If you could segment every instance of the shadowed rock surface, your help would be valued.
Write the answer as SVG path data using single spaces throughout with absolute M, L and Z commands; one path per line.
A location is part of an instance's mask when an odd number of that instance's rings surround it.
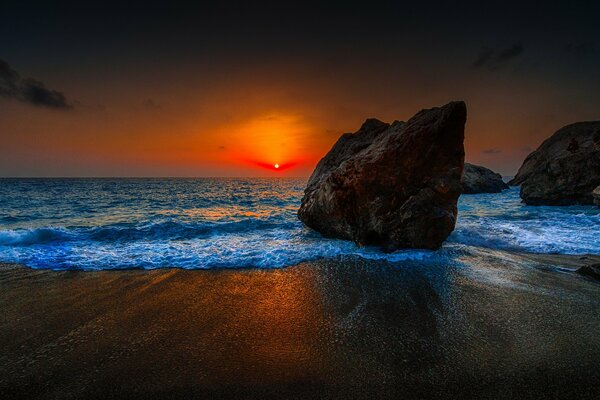
M 588 265 L 580 267 L 577 271 L 577 273 L 593 278 L 600 281 L 600 263 L 596 264 L 590 265 Z
M 521 197 L 527 204 L 538 205 L 594 204 L 592 192 L 600 185 L 600 121 L 593 122 L 580 122 L 563 127 L 548 139 L 536 150 L 527 157 L 514 179 L 509 182 L 510 185 L 521 185 Z
M 356 133 L 343 135 L 324 158 L 319 163 L 309 180 L 298 215 L 305 224 L 327 236 L 351 240 L 361 245 L 378 245 L 389 251 L 401 248 L 438 248 L 454 228 L 457 214 L 457 200 L 462 190 L 460 181 L 464 162 L 464 127 L 466 120 L 466 106 L 464 102 L 452 102 L 444 106 L 421 111 L 405 123 L 395 121 L 392 126 L 370 118 Z
M 510 188 L 502 179 L 501 175 L 487 168 L 469 163 L 465 163 L 461 181 L 464 194 L 491 193 L 499 193 L 504 190 Z
M 593 200 L 596 205 L 600 205 L 600 186 L 596 187 L 592 194 L 593 196 Z

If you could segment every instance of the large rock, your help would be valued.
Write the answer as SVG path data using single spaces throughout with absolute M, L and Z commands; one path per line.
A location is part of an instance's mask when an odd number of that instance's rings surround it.
M 462 192 L 465 194 L 490 193 L 498 193 L 510 188 L 503 180 L 501 175 L 487 168 L 469 163 L 464 163 L 464 169 L 461 181 L 462 185 Z
M 600 183 L 600 121 L 594 122 L 581 122 L 566 126 L 561 129 L 541 144 L 539 148 L 528 155 L 514 179 L 509 182 L 510 185 L 521 185 L 521 196 L 525 203 L 536 205 L 550 205 L 593 204 L 593 198 L 592 192 Z
M 466 119 L 466 107 L 464 102 L 452 102 L 442 107 L 420 111 L 406 123 L 396 122 L 390 125 L 374 119 L 368 119 L 356 133 L 343 135 L 317 166 L 309 180 L 298 215 L 305 224 L 327 236 L 351 240 L 361 245 L 378 245 L 389 251 L 401 248 L 438 248 L 454 228 L 457 214 L 457 200 L 462 190 L 460 181 L 464 160 L 464 127 Z
M 600 205 L 600 185 L 597 187 L 596 187 L 592 193 L 594 204 L 599 205 Z

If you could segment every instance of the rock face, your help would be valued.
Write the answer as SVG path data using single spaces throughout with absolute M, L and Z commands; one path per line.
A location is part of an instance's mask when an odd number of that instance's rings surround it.
M 590 277 L 596 279 L 596 280 L 600 280 L 600 264 L 592 264 L 594 265 L 589 265 L 578 268 L 576 272 L 582 275 Z
M 309 180 L 298 215 L 305 224 L 327 236 L 351 240 L 361 245 L 377 245 L 388 251 L 403 248 L 437 249 L 454 229 L 457 213 L 457 201 L 462 189 L 460 181 L 464 160 L 464 127 L 466 120 L 466 107 L 464 102 L 453 102 L 441 107 L 421 111 L 405 123 L 397 121 L 390 125 L 374 119 L 368 119 L 356 133 L 343 135 L 317 166 Z
M 462 193 L 466 194 L 487 193 L 498 193 L 510 187 L 502 180 L 501 175 L 487 168 L 469 163 L 464 163 L 464 169 L 461 181 L 462 185 Z
M 592 193 L 594 204 L 599 205 L 600 205 L 600 186 L 597 186 Z
M 593 198 L 592 192 L 600 185 L 600 121 L 594 122 L 581 122 L 566 126 L 561 129 L 541 144 L 539 148 L 528 155 L 514 179 L 509 182 L 510 185 L 521 185 L 521 197 L 525 203 L 536 205 L 550 205 L 593 204 Z

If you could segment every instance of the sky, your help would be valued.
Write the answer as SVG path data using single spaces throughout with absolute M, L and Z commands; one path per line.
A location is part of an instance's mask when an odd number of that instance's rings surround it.
M 493 168 L 504 175 L 514 175 L 528 153 L 562 126 L 579 121 L 600 119 L 600 3 L 594 2 L 430 2 L 279 2 L 275 3 L 175 2 L 96 2 L 92 5 L 79 2 L 1 2 L 0 7 L 0 177 L 55 176 L 307 176 L 343 132 L 355 132 L 367 117 L 389 122 L 407 119 L 420 110 L 442 105 L 453 100 L 465 100 L 468 108 L 465 143 L 467 161 Z

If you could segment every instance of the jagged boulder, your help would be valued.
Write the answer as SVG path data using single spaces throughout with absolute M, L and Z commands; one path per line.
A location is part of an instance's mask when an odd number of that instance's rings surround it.
M 368 119 L 356 133 L 343 135 L 316 167 L 308 182 L 298 215 L 305 224 L 327 236 L 355 241 L 360 245 L 377 245 L 388 251 L 404 248 L 437 249 L 454 229 L 457 213 L 457 201 L 462 189 L 460 181 L 464 162 L 464 127 L 466 120 L 466 106 L 464 102 L 452 102 L 442 107 L 422 110 L 405 123 L 397 121 L 390 125 L 374 119 Z
M 528 155 L 514 179 L 509 182 L 510 185 L 521 185 L 521 197 L 525 203 L 536 205 L 552 205 L 593 204 L 594 198 L 592 193 L 600 184 L 600 121 L 593 122 L 580 122 L 563 127 L 540 145 L 538 149 Z
M 465 194 L 490 193 L 499 193 L 506 189 L 510 188 L 503 180 L 501 175 L 487 168 L 469 163 L 465 163 L 461 181 L 462 185 L 462 193 Z
M 597 186 L 592 193 L 594 204 L 599 205 L 600 205 L 600 186 Z

